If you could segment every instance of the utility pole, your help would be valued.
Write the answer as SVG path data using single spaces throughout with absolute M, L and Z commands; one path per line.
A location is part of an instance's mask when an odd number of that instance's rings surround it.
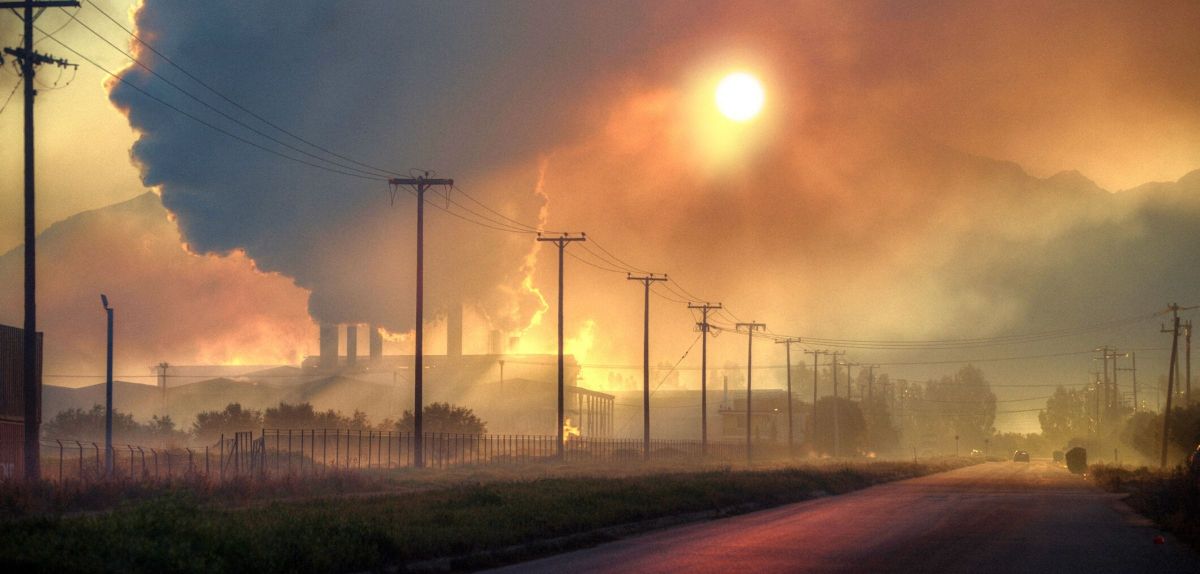
M 832 357 L 831 369 L 833 373 L 833 409 L 834 445 L 834 458 L 840 457 L 840 441 L 838 388 L 838 356 L 844 355 L 845 351 L 837 351 L 830 353 Z
M 790 349 L 792 344 L 801 342 L 801 338 L 789 337 L 782 340 L 777 340 L 775 344 L 784 344 L 786 349 L 787 381 L 787 405 L 788 427 L 788 450 L 789 456 L 794 456 L 793 403 L 791 356 Z
M 556 455 L 561 460 L 563 454 L 564 432 L 564 327 L 564 278 L 564 253 L 566 245 L 571 242 L 586 241 L 586 234 L 581 233 L 575 237 L 564 233 L 559 237 L 544 237 L 539 233 L 537 241 L 554 243 L 558 248 L 558 323 L 557 327 L 558 343 L 557 402 L 557 439 Z
M 1180 326 L 1179 311 L 1193 309 L 1197 307 L 1182 307 L 1175 303 L 1171 303 L 1166 310 L 1173 314 L 1173 326 L 1170 330 L 1163 328 L 1160 332 L 1172 332 L 1172 343 L 1169 369 L 1166 407 L 1163 413 L 1163 425 L 1160 466 L 1165 469 L 1167 460 L 1167 450 L 1169 435 L 1169 423 L 1172 406 L 1172 397 L 1176 375 L 1178 354 L 1178 343 Z
M 868 369 L 868 390 L 864 412 L 867 419 L 866 436 L 866 444 L 873 452 L 873 439 L 871 431 L 873 424 L 872 419 L 876 414 L 875 408 L 873 402 L 873 396 L 874 372 L 878 365 L 871 364 L 864 367 Z
M 415 190 L 418 201 L 417 212 L 417 246 L 416 295 L 414 327 L 415 334 L 414 367 L 414 466 L 419 468 L 424 467 L 423 398 L 423 253 L 424 192 L 434 185 L 454 186 L 454 179 L 429 178 L 426 171 L 424 175 L 413 178 L 389 178 L 389 184 L 394 187 L 409 186 Z
M 818 359 L 819 355 L 827 354 L 826 350 L 813 350 L 805 352 L 812 353 L 814 359 L 813 364 L 813 393 L 812 410 L 809 423 L 809 437 L 810 445 L 813 446 L 815 452 L 816 418 L 818 395 Z
M 843 363 L 847 368 L 847 400 L 853 400 L 852 393 L 853 388 L 852 385 L 852 375 L 851 368 L 854 366 L 859 366 L 859 363 L 854 363 L 847 362 Z M 861 395 L 861 388 L 860 390 L 860 397 Z
M 1110 349 L 1106 344 L 1105 346 L 1096 348 L 1092 351 L 1101 353 L 1101 357 L 1093 357 L 1093 360 L 1101 360 L 1103 368 L 1103 377 L 1101 386 L 1103 398 L 1103 406 L 1098 402 L 1097 412 L 1098 422 L 1101 418 L 1106 421 L 1110 418 L 1109 416 L 1111 409 L 1110 384 L 1108 362 L 1110 355 Z M 1099 421 L 1097 425 L 1099 431 Z
M 40 375 L 37 357 L 38 346 L 36 328 L 36 262 L 34 120 L 34 100 L 37 92 L 34 85 L 35 67 L 48 63 L 64 68 L 72 65 L 65 60 L 34 52 L 34 8 L 40 8 L 39 14 L 47 7 L 79 7 L 79 2 L 71 0 L 23 0 L 0 2 L 0 9 L 23 10 L 23 47 L 4 48 L 3 52 L 19 60 L 24 102 L 24 311 L 23 337 L 24 459 L 26 480 L 40 480 L 40 423 L 39 419 L 40 387 Z
M 1192 328 L 1192 321 L 1189 319 L 1185 324 L 1185 362 L 1186 366 L 1185 370 L 1186 378 L 1186 405 L 1189 406 L 1192 404 L 1191 393 L 1191 365 L 1190 361 Z
M 113 335 L 114 309 L 110 307 L 106 294 L 101 294 L 102 305 L 106 312 L 107 322 L 106 367 L 106 385 L 105 389 L 106 399 L 105 432 L 106 463 L 105 470 L 105 476 L 111 479 L 113 470 L 112 431 L 113 407 Z
M 868 403 L 873 402 L 873 386 L 875 378 L 874 376 L 874 372 L 878 365 L 867 365 L 866 367 L 868 370 L 868 394 L 867 399 Z
M 156 366 L 158 378 L 158 384 L 160 391 L 160 413 L 164 418 L 167 414 L 166 396 L 167 382 L 167 371 L 170 365 L 166 362 L 161 362 Z
M 752 464 L 752 353 L 752 344 L 755 330 L 764 330 L 767 325 L 760 323 L 750 322 L 748 323 L 735 323 L 735 330 L 739 331 L 744 327 L 748 336 L 747 386 L 746 403 L 746 420 L 747 426 L 746 443 L 747 465 Z
M 649 374 L 649 325 L 650 285 L 655 282 L 664 282 L 668 280 L 666 275 L 651 274 L 636 276 L 627 273 L 627 280 L 638 281 L 644 284 L 644 327 L 643 350 L 643 417 L 643 460 L 649 460 L 650 452 L 650 397 Z
M 707 452 L 707 339 L 710 328 L 708 321 L 708 315 L 711 310 L 719 310 L 723 308 L 721 303 L 712 304 L 704 303 L 697 304 L 689 302 L 688 309 L 700 309 L 702 313 L 702 321 L 697 324 L 702 334 L 702 355 L 701 376 L 702 380 L 701 409 L 702 413 L 701 420 L 702 431 L 701 436 L 701 453 L 703 457 Z
M 1119 371 L 1130 372 L 1132 376 L 1133 404 L 1133 412 L 1137 412 L 1139 408 L 1136 378 L 1136 355 L 1134 351 L 1120 355 L 1120 357 L 1130 358 L 1132 362 L 1132 368 L 1118 368 L 1114 363 L 1114 371 Z

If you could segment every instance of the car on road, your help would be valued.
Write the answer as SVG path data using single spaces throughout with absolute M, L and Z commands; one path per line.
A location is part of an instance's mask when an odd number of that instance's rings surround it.
M 1013 462 L 1030 462 L 1030 456 L 1028 452 L 1023 450 L 1019 450 L 1014 453 L 1013 458 Z

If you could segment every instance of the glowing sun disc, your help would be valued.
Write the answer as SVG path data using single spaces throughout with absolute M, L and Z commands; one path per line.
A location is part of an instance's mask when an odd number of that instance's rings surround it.
M 728 74 L 718 85 L 716 91 L 716 104 L 721 113 L 731 120 L 738 122 L 745 122 L 755 117 L 760 112 L 764 102 L 764 91 L 762 85 L 753 75 L 742 72 Z

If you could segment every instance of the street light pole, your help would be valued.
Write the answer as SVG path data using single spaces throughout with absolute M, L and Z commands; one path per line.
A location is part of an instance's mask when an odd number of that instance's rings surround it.
M 107 340 L 106 363 L 106 386 L 105 391 L 106 397 L 105 433 L 106 464 L 105 468 L 106 476 L 111 478 L 113 471 L 112 448 L 113 393 L 113 339 L 114 309 L 110 307 L 106 295 L 101 294 L 101 300 L 107 316 Z

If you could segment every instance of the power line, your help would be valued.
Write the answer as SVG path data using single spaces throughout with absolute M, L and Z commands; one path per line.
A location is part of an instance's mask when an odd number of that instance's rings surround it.
M 379 181 L 387 181 L 386 178 L 369 176 L 328 167 L 286 154 L 264 146 L 224 129 L 181 109 L 166 101 L 152 94 L 133 83 L 128 81 L 56 38 L 51 39 L 86 62 L 92 65 L 116 80 L 164 106 L 208 128 L 263 151 L 294 162 L 330 172 L 366 180 Z
M 17 82 L 8 96 L 5 100 L 4 104 L 0 106 L 0 114 L 2 114 L 7 107 L 12 98 L 24 79 L 19 77 Z
M 853 348 L 879 350 L 928 349 L 947 349 L 977 347 L 1036 342 L 1085 334 L 1129 325 L 1152 319 L 1156 315 L 1150 314 L 1143 314 L 1097 324 L 1033 333 L 1007 335 L 991 337 L 931 340 L 871 340 L 837 339 L 814 337 L 801 337 L 806 341 L 814 344 L 846 348 Z
M 148 65 L 112 42 L 82 21 L 71 15 L 72 19 L 106 44 L 129 59 L 132 63 L 145 70 L 158 79 L 199 104 L 241 127 L 288 149 L 318 161 L 325 162 L 338 168 L 373 178 L 380 178 L 385 179 L 390 175 L 395 175 L 388 171 L 375 168 L 366 170 L 329 159 L 292 145 L 257 129 L 216 107 L 185 89 L 156 71 Z M 51 38 L 61 44 L 56 38 Z
M 195 82 L 239 110 L 268 126 L 292 138 L 309 146 L 332 156 L 371 170 L 395 176 L 403 176 L 404 174 L 365 163 L 336 152 L 302 137 L 270 121 L 234 100 L 187 70 L 150 44 L 90 0 L 84 0 L 98 12 L 140 44 L 144 46 L 156 55 Z

